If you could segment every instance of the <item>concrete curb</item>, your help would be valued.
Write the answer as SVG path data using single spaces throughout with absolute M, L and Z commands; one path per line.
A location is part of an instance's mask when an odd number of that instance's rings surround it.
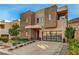
M 1 49 L 0 48 L 0 52 L 6 55 L 16 55 L 12 53 Z

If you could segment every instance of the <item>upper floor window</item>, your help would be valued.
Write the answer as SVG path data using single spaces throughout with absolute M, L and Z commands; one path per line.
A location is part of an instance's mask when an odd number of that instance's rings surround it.
M 44 17 L 40 16 L 42 17 L 38 17 L 36 22 L 38 22 L 36 23 L 42 26 L 44 25 Z
M 60 16 L 59 20 L 61 20 L 65 19 L 65 16 Z
M 44 21 L 43 17 L 38 17 L 37 19 L 37 23 L 43 23 Z
M 39 23 L 39 18 L 37 18 L 37 23 Z
M 79 24 L 74 27 L 77 29 L 79 29 Z
M 26 23 L 28 23 L 28 18 L 26 18 Z
M 49 20 L 52 20 L 52 14 L 48 14 L 48 16 Z

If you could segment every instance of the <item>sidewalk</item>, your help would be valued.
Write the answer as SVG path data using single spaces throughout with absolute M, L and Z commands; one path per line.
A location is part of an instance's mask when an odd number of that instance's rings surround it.
M 61 49 L 60 55 L 69 55 L 68 50 L 67 43 L 64 43 L 63 46 L 62 51 Z

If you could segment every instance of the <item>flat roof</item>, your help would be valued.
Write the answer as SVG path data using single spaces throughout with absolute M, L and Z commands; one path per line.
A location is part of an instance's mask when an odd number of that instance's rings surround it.
M 76 18 L 75 18 L 71 20 L 69 20 L 69 23 L 79 22 L 79 17 L 78 17 Z

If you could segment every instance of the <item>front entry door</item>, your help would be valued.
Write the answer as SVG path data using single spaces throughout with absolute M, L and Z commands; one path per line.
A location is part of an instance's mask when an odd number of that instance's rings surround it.
M 36 30 L 36 39 L 39 40 L 39 30 Z

